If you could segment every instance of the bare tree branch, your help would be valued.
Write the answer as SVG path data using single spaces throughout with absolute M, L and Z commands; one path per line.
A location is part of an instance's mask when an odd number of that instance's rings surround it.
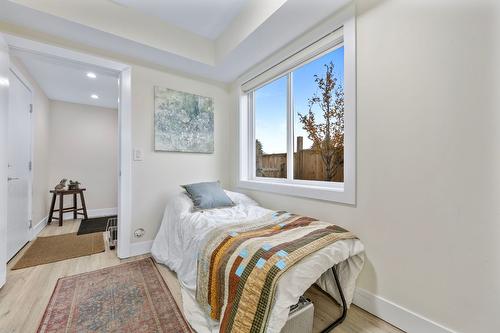
M 344 162 L 343 156 L 344 148 L 344 93 L 342 85 L 337 83 L 337 79 L 334 75 L 334 64 L 331 62 L 325 65 L 325 76 L 314 75 L 314 81 L 318 87 L 319 95 L 316 92 L 308 101 L 308 112 L 305 114 L 298 113 L 299 120 L 302 124 L 304 130 L 308 133 L 308 137 L 313 143 L 312 148 L 319 152 L 326 169 L 326 173 L 325 180 L 331 181 Z M 319 106 L 323 113 L 323 123 L 317 123 L 313 109 L 315 105 Z

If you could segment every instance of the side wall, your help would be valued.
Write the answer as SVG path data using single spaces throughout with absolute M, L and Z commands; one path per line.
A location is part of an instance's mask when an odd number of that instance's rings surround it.
M 49 161 L 49 187 L 53 187 L 63 178 L 80 181 L 86 189 L 85 196 L 87 209 L 104 209 L 117 207 L 118 167 L 118 110 L 93 106 L 57 101 L 50 101 L 50 122 Z M 70 203 L 69 196 L 66 200 Z
M 33 99 L 33 109 L 32 122 L 33 130 L 32 149 L 33 155 L 32 166 L 33 170 L 32 207 L 32 215 L 33 227 L 44 220 L 48 213 L 49 199 L 48 193 L 49 185 L 48 179 L 49 177 L 49 153 L 50 149 L 49 136 L 50 103 L 47 97 L 39 85 L 16 57 L 11 57 L 11 62 L 21 73 L 31 86 Z
M 144 161 L 133 161 L 132 176 L 132 232 L 138 228 L 145 228 L 145 234 L 139 241 L 153 240 L 159 227 L 168 197 L 181 191 L 180 185 L 199 181 L 220 180 L 222 184 L 228 186 L 230 179 L 230 162 L 229 140 L 230 114 L 236 111 L 229 102 L 229 94 L 224 88 L 208 83 L 182 76 L 134 65 L 132 69 L 132 139 L 134 148 L 144 150 Z M 213 154 L 185 153 L 154 151 L 154 86 L 159 86 L 195 94 L 214 98 L 215 149 Z
M 500 233 L 500 140 L 498 128 L 500 121 L 499 81 L 500 59 L 500 5 L 499 1 L 429 0 L 358 1 L 357 32 L 357 204 L 352 206 L 254 191 L 246 191 L 263 205 L 275 209 L 284 209 L 337 223 L 355 232 L 366 245 L 366 264 L 358 282 L 360 288 L 458 332 L 496 332 L 500 326 L 498 311 L 500 307 L 500 243 L 497 238 Z M 413 324 L 408 332 L 431 332 Z M 234 160 L 237 165 L 237 145 L 234 146 Z M 238 101 L 236 96 L 232 103 L 236 110 Z M 233 181 L 238 176 L 235 165 Z M 237 118 L 231 125 L 237 129 Z M 432 332 L 446 332 L 438 329 Z

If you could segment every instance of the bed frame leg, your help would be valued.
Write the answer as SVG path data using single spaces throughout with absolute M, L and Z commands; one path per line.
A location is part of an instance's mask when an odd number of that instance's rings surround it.
M 342 304 L 341 303 L 342 311 L 341 316 L 328 326 L 328 327 L 321 331 L 321 333 L 327 333 L 331 332 L 334 328 L 341 324 L 345 319 L 347 315 L 347 305 L 346 303 L 344 294 L 339 281 L 338 275 L 335 269 L 335 267 L 331 267 L 332 270 L 337 288 L 338 289 Z M 322 291 L 332 299 L 334 298 L 329 294 L 325 292 L 320 288 Z

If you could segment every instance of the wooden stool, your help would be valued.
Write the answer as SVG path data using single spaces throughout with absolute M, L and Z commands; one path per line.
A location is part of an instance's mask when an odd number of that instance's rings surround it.
M 68 190 L 50 190 L 50 193 L 52 193 L 52 198 L 48 220 L 47 224 L 50 224 L 54 218 L 59 221 L 59 226 L 63 226 L 63 216 L 65 212 L 73 212 L 73 218 L 76 219 L 78 215 L 83 215 L 86 220 L 88 218 L 86 206 L 83 191 L 85 191 L 85 188 L 78 188 L 80 189 Z M 65 195 L 73 195 L 73 207 L 64 208 L 64 203 L 63 205 Z M 59 209 L 54 209 L 56 198 L 59 195 Z M 79 194 L 82 207 L 80 208 L 77 207 L 77 194 Z M 53 212 L 58 212 L 58 217 L 53 217 Z

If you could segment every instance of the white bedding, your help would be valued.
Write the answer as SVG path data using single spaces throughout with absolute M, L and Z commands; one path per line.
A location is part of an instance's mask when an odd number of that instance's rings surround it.
M 195 300 L 197 265 L 197 257 L 199 249 L 204 238 L 212 229 L 223 224 L 236 224 L 262 216 L 271 211 L 261 207 L 254 201 L 243 194 L 226 191 L 236 205 L 230 208 L 217 209 L 200 212 L 192 212 L 192 202 L 183 192 L 168 202 L 160 229 L 154 241 L 151 252 L 157 261 L 166 265 L 172 270 L 176 272 L 181 286 L 184 312 L 188 321 L 195 330 L 200 333 L 218 333 L 218 322 L 213 321 L 206 316 Z M 352 302 L 356 279 L 363 265 L 364 259 L 363 253 L 364 249 L 363 244 L 356 239 L 338 241 L 305 258 L 287 271 L 281 278 L 278 284 L 274 304 L 272 309 L 267 332 L 278 333 L 284 325 L 288 317 L 289 307 L 297 302 L 299 297 L 315 282 L 334 297 L 339 300 L 330 268 L 337 264 L 340 282 L 348 305 Z

